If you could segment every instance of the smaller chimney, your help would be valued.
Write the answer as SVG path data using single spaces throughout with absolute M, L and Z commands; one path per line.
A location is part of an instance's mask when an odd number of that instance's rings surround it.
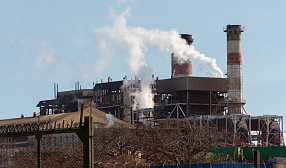
M 171 78 L 184 77 L 188 76 L 192 76 L 192 61 L 193 60 L 189 59 L 184 63 L 182 63 L 178 62 L 173 53 L 172 55 L 171 53 L 171 63 L 172 61 L 171 68 Z M 194 40 L 190 34 L 180 34 L 181 38 L 185 40 L 186 40 L 186 44 L 191 46 Z
M 33 115 L 33 117 L 36 117 L 36 112 L 34 112 Z
M 21 114 L 21 118 L 24 118 L 24 116 L 25 115 Z
M 112 82 L 112 78 L 108 77 L 108 83 L 111 82 Z

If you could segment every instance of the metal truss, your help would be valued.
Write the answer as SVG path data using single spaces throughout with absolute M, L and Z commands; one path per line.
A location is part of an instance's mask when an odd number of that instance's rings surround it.
M 226 136 L 232 138 L 231 142 L 225 140 L 226 145 L 230 144 L 233 146 L 245 145 L 256 146 L 254 145 L 261 146 L 281 146 L 285 144 L 283 136 L 283 116 L 274 115 L 252 116 L 244 114 L 217 115 L 206 115 L 194 116 L 187 118 L 179 103 L 176 105 L 166 119 L 170 119 L 173 113 L 176 112 L 177 114 L 177 120 L 179 117 L 179 113 L 183 113 L 184 118 L 182 119 L 193 120 L 195 124 L 202 126 L 206 126 L 213 127 L 225 131 Z

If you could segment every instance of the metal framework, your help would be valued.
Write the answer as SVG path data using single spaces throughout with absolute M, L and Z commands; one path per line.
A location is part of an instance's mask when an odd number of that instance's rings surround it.
M 182 91 L 173 92 L 166 94 L 159 94 L 155 95 L 156 103 L 154 109 L 154 119 L 175 118 L 187 118 L 192 116 L 201 115 L 219 115 L 226 114 L 227 106 L 227 102 L 225 99 L 225 93 L 218 92 L 212 91 L 197 91 L 188 90 Z M 177 113 L 173 113 L 176 111 L 173 109 L 177 109 Z
M 93 134 L 94 134 L 92 121 L 92 117 L 87 116 L 84 120 L 84 123 L 82 123 L 82 118 L 81 116 L 80 123 L 73 123 L 73 121 L 70 122 L 72 123 L 65 123 L 64 121 L 61 123 L 38 123 L 34 124 L 22 125 L 4 126 L 0 127 L 0 137 L 6 137 L 29 136 L 35 136 L 37 141 L 37 151 L 38 167 L 40 168 L 41 166 L 41 152 L 42 148 L 41 144 L 42 138 L 43 135 L 52 134 L 72 133 L 76 133 L 83 144 L 84 162 L 84 166 L 85 168 L 89 168 L 94 167 L 94 163 Z
M 203 115 L 188 117 L 184 117 L 180 119 L 192 120 L 194 124 L 201 126 L 206 126 L 213 127 L 225 131 L 226 136 L 232 138 L 229 140 L 225 140 L 225 146 L 241 146 L 246 145 L 255 146 L 253 145 L 262 146 L 280 146 L 285 144 L 283 136 L 283 116 L 273 115 L 253 116 L 242 114 L 232 114 L 228 115 Z M 162 119 L 154 120 L 155 122 L 161 120 L 166 120 L 171 118 L 172 114 L 176 112 L 176 117 L 172 117 L 179 119 L 180 113 L 184 115 L 184 111 L 180 108 L 180 104 L 177 104 L 170 114 L 166 119 Z

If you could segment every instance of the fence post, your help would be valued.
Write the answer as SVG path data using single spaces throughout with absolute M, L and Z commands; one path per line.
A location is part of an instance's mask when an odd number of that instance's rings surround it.
M 93 126 L 93 122 L 92 117 L 87 116 L 87 117 L 84 118 L 84 126 L 82 127 L 83 129 L 76 131 L 76 133 L 80 139 L 83 144 L 84 162 L 84 168 L 94 168 L 94 141 L 93 139 L 94 135 Z
M 37 144 L 37 154 L 38 168 L 41 168 L 41 141 L 42 135 L 38 133 L 39 134 L 34 135 L 36 136 Z
M 94 168 L 94 151 L 93 132 L 93 122 L 92 117 L 85 117 L 84 129 L 85 135 L 83 136 L 85 136 L 83 145 L 84 149 L 84 167 L 87 168 Z

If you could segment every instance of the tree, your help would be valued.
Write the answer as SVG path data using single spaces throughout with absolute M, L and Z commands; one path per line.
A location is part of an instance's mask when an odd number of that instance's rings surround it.
M 143 156 L 147 161 L 155 163 L 159 165 L 166 164 L 177 164 L 200 163 L 204 162 L 207 158 L 211 161 L 208 150 L 212 148 L 222 146 L 224 143 L 224 133 L 212 128 L 205 126 L 198 126 L 191 122 L 186 120 L 167 120 L 158 124 L 160 125 L 153 128 L 144 128 L 141 130 L 137 130 L 141 132 L 138 143 L 141 148 Z M 211 155 L 215 158 L 215 155 Z
M 165 120 L 152 127 L 148 126 L 143 126 L 137 129 L 128 129 L 115 127 L 101 130 L 96 133 L 95 140 L 95 160 L 98 162 L 108 163 L 125 162 L 144 162 L 152 163 L 152 165 L 175 164 L 204 163 L 205 162 L 220 162 L 224 160 L 224 158 L 212 153 L 208 152 L 209 149 L 222 146 L 224 145 L 225 136 L 224 132 L 205 126 L 199 126 L 192 122 L 187 120 Z M 135 156 L 137 152 L 142 154 L 141 158 Z

